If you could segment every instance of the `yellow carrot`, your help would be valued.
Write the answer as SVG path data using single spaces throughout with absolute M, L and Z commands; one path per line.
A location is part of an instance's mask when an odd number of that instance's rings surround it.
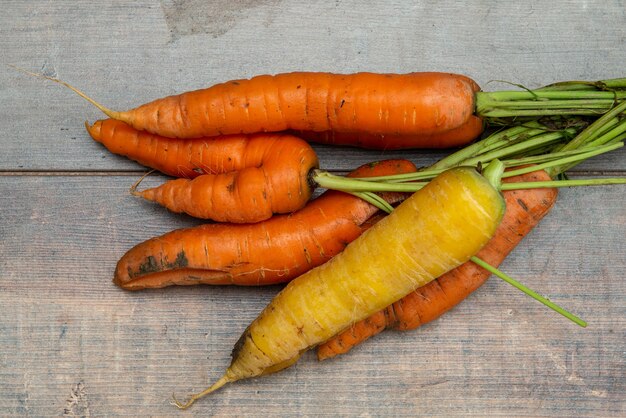
M 304 274 L 288 284 L 245 331 L 235 346 L 232 362 L 221 379 L 205 391 L 192 396 L 186 404 L 176 403 L 180 408 L 187 408 L 196 400 L 228 383 L 277 371 L 293 364 L 304 351 L 327 340 L 352 324 L 387 306 L 444 273 L 467 261 L 491 239 L 504 213 L 504 202 L 501 195 L 486 178 L 469 168 L 456 168 L 444 172 L 422 189 L 411 196 L 390 214 L 353 242 L 341 253 L 327 263 Z

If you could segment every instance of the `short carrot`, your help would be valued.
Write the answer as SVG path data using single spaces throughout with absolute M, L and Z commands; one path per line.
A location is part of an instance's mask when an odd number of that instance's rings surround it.
M 252 224 L 209 224 L 173 231 L 138 244 L 121 257 L 115 270 L 114 283 L 127 290 L 158 288 L 175 285 L 216 284 L 261 285 L 287 282 L 308 270 L 325 262 L 343 250 L 347 244 L 355 239 L 372 224 L 370 220 L 378 209 L 360 198 L 338 191 L 327 191 L 293 214 L 275 216 L 265 221 Z M 353 171 L 349 177 L 365 177 L 396 174 L 416 171 L 415 165 L 407 160 L 385 160 L 380 162 L 366 164 Z M 398 193 L 384 193 L 383 197 L 391 204 L 402 199 L 407 195 Z
M 184 404 L 177 402 L 177 407 L 186 408 L 198 399 L 230 382 L 278 371 L 293 364 L 304 351 L 330 338 L 348 327 L 354 322 L 365 318 L 428 282 L 468 260 L 492 238 L 504 212 L 504 201 L 496 188 L 501 167 L 497 162 L 489 165 L 482 176 L 471 168 L 453 168 L 439 175 L 426 186 L 406 199 L 389 215 L 373 226 L 328 262 L 291 281 L 270 303 L 244 332 L 234 348 L 232 361 L 222 378 L 205 391 L 194 395 Z
M 327 359 L 347 352 L 356 345 L 386 329 L 411 330 L 437 318 L 454 307 L 482 285 L 491 274 L 470 261 L 434 280 L 364 320 L 356 323 L 338 335 L 318 346 L 317 355 L 319 360 Z M 544 189 L 514 190 L 502 192 L 506 203 L 505 215 L 493 238 L 476 256 L 497 267 L 505 258 L 540 221 L 551 209 L 556 200 L 557 189 Z M 509 182 L 543 181 L 550 180 L 550 176 L 543 170 L 505 179 Z
M 176 213 L 185 213 L 200 218 L 224 222 L 245 223 L 256 222 L 270 218 L 274 214 L 292 212 L 304 206 L 312 195 L 316 185 L 310 180 L 310 174 L 319 164 L 316 153 L 307 142 L 290 135 L 272 133 L 230 136 L 217 139 L 187 140 L 174 139 L 170 145 L 169 140 L 152 134 L 128 132 L 130 137 L 137 137 L 138 147 L 129 142 L 131 148 L 115 148 L 115 151 L 122 151 L 143 163 L 171 174 L 178 171 L 186 174 L 197 173 L 192 179 L 182 178 L 170 180 L 159 186 L 139 191 L 133 186 L 132 191 L 135 195 L 157 203 Z M 121 142 L 110 141 L 109 147 L 113 147 Z

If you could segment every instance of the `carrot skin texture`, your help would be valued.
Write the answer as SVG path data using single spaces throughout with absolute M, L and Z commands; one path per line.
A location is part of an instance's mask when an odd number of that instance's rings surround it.
M 289 364 L 305 350 L 328 339 L 353 323 L 365 318 L 445 272 L 465 262 L 490 240 L 504 212 L 504 202 L 498 192 L 480 175 L 468 168 L 455 168 L 445 172 L 403 202 L 388 216 L 373 226 L 333 259 L 290 282 L 273 300 L 243 333 L 233 352 L 233 360 L 222 379 L 213 387 L 219 387 L 222 383 L 260 375 L 268 368 L 281 364 Z
M 215 174 L 236 171 L 244 168 L 245 161 L 242 157 L 248 137 L 241 135 L 220 138 L 221 142 L 216 142 L 218 138 L 205 138 L 187 139 L 167 138 L 144 131 L 138 131 L 126 123 L 113 119 L 97 120 L 93 125 L 86 124 L 87 131 L 93 139 L 106 147 L 110 152 L 127 157 L 143 165 L 174 177 L 189 178 L 194 178 L 201 174 Z
M 265 221 L 254 224 L 210 224 L 173 231 L 138 244 L 121 257 L 115 270 L 114 283 L 127 290 L 139 290 L 149 288 L 160 288 L 172 285 L 187 285 L 206 284 L 265 285 L 287 282 L 308 270 L 327 261 L 342 250 L 375 222 L 377 208 L 359 198 L 339 191 L 327 191 L 293 214 L 275 216 Z M 351 173 L 350 177 L 365 177 L 413 172 L 418 169 L 408 160 L 386 160 L 376 163 L 365 164 Z M 399 193 L 383 193 L 383 197 L 392 204 L 407 196 Z
M 295 132 L 295 135 L 311 142 L 332 145 L 342 145 L 370 149 L 376 149 L 391 150 L 417 148 L 428 148 L 439 149 L 457 147 L 464 145 L 479 137 L 485 128 L 482 118 L 472 115 L 465 123 L 455 128 L 443 132 L 431 134 L 416 133 L 412 134 L 374 134 L 363 132 L 345 132 L 325 131 L 321 132 L 305 131 Z
M 137 192 L 143 198 L 157 203 L 176 213 L 185 213 L 198 218 L 209 219 L 222 222 L 249 223 L 265 220 L 278 213 L 290 213 L 304 206 L 312 196 L 313 188 L 309 180 L 310 171 L 319 166 L 317 155 L 306 141 L 289 135 L 279 134 L 258 134 L 247 136 L 238 136 L 206 141 L 212 152 L 219 153 L 220 166 L 223 159 L 240 160 L 235 166 L 243 167 L 237 171 L 218 172 L 214 174 L 203 174 L 191 179 L 180 179 L 171 180 L 157 187 Z
M 369 132 L 375 134 L 433 134 L 447 131 L 463 125 L 474 112 L 475 93 L 480 89 L 474 81 L 465 76 L 446 73 L 379 74 L 371 73 L 339 74 L 312 72 L 294 72 L 274 75 L 263 75 L 244 80 L 234 80 L 205 88 L 159 99 L 125 112 L 117 112 L 115 117 L 138 129 L 173 138 L 191 138 L 229 134 L 268 132 L 291 130 L 354 132 Z
M 482 285 L 489 278 L 490 273 L 472 262 L 468 262 L 420 288 L 384 309 L 364 320 L 354 324 L 350 328 L 317 347 L 318 360 L 324 360 L 347 352 L 356 345 L 386 329 L 411 330 L 435 319 L 454 307 Z M 540 221 L 549 211 L 555 203 L 558 194 L 557 189 L 531 189 L 507 191 L 503 192 L 507 208 L 503 219 L 491 241 L 476 256 L 497 267 L 505 258 Z M 551 178 L 545 171 L 539 171 L 509 178 L 506 182 L 527 181 L 546 181 Z

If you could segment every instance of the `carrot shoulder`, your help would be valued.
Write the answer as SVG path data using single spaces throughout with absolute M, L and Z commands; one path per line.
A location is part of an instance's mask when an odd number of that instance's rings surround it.
M 324 360 L 347 352 L 354 346 L 388 328 L 403 330 L 410 330 L 435 319 L 455 306 L 483 284 L 491 274 L 472 262 L 467 262 L 430 283 L 418 289 L 396 302 L 366 319 L 356 323 L 346 330 L 317 347 L 318 360 Z M 492 240 L 476 255 L 494 266 L 500 265 L 505 258 L 548 212 L 556 201 L 557 189 L 530 189 L 509 191 L 503 193 L 506 203 L 506 212 Z M 507 181 L 545 181 L 551 179 L 543 170 L 507 179 Z
M 333 257 L 371 225 L 369 221 L 378 209 L 358 197 L 336 191 L 327 191 L 291 215 L 277 215 L 265 221 L 253 224 L 209 224 L 174 231 L 138 244 L 119 259 L 113 281 L 123 289 L 134 290 L 180 285 L 213 284 L 262 285 L 286 282 Z M 397 174 L 416 171 L 416 166 L 406 160 L 386 160 L 378 163 L 367 164 L 350 173 L 351 177 L 364 177 Z M 383 198 L 392 203 L 403 198 L 403 193 L 384 193 Z
M 213 173 L 200 175 L 192 179 L 180 179 L 171 180 L 157 187 L 133 192 L 138 196 L 157 203 L 176 213 L 186 213 L 195 217 L 224 222 L 247 223 L 264 220 L 278 213 L 290 213 L 304 206 L 312 195 L 314 188 L 309 178 L 311 171 L 319 166 L 317 155 L 307 142 L 293 136 L 282 134 L 258 134 L 247 136 L 234 136 L 217 139 L 205 139 L 203 160 L 207 163 L 204 169 Z
M 294 130 L 352 132 L 368 132 L 376 134 L 431 134 L 447 131 L 463 125 L 474 112 L 475 92 L 480 89 L 475 82 L 465 76 L 446 73 L 377 74 L 373 73 L 338 74 L 314 72 L 294 72 L 274 75 L 263 75 L 244 80 L 233 80 L 203 89 L 162 98 L 124 112 L 107 111 L 109 116 L 124 121 L 136 128 L 168 137 L 190 138 L 231 134 Z

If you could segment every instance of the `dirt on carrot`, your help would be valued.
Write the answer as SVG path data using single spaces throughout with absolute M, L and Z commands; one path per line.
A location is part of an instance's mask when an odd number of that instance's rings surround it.
M 339 191 L 327 191 L 293 214 L 275 216 L 265 221 L 253 224 L 209 224 L 174 231 L 138 244 L 121 257 L 115 270 L 114 283 L 128 291 L 177 285 L 216 284 L 261 285 L 287 282 L 308 270 L 325 262 L 340 252 L 352 241 L 373 224 L 377 208 L 357 197 Z M 385 160 L 380 162 L 366 164 L 353 171 L 348 177 L 367 177 L 405 173 L 417 171 L 415 165 L 407 160 Z M 404 199 L 408 194 L 396 193 L 383 193 L 382 197 L 391 203 Z

